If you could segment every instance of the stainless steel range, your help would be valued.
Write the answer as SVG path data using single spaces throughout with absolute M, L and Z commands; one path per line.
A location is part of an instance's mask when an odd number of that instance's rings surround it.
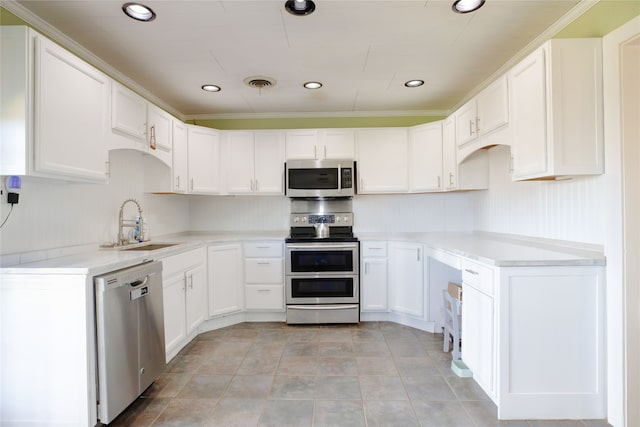
M 340 323 L 358 323 L 360 294 L 359 281 L 359 241 L 353 234 L 353 214 L 351 210 L 351 200 L 337 199 L 339 200 L 304 200 L 292 201 L 291 233 L 285 244 L 285 280 L 287 311 L 287 323 L 295 324 Z

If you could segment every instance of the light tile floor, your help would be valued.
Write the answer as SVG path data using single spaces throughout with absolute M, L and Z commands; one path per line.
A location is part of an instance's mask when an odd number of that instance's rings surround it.
M 109 426 L 192 427 L 311 426 L 315 427 L 386 426 L 480 427 L 486 426 L 561 427 L 607 427 L 603 420 L 528 421 L 497 421 L 495 406 L 472 379 L 458 377 L 450 370 L 451 354 L 442 352 L 442 335 L 429 333 L 393 323 L 366 322 L 357 325 L 312 326 L 306 325 L 291 326 L 281 323 L 245 323 L 201 334 L 179 353 L 169 364 L 165 373 L 138 399 Z

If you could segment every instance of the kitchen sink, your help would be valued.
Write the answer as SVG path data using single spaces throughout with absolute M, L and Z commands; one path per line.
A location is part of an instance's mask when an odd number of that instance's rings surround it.
M 121 249 L 121 251 L 150 251 L 164 248 L 174 246 L 179 244 L 181 243 L 164 243 L 160 244 L 152 244 L 137 246 L 132 247 L 124 249 Z

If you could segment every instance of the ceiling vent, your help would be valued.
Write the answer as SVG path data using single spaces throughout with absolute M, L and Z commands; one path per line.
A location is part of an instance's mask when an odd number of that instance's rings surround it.
M 272 79 L 264 77 L 250 77 L 244 80 L 244 81 L 248 86 L 256 88 L 260 90 L 268 88 L 274 86 L 276 82 Z

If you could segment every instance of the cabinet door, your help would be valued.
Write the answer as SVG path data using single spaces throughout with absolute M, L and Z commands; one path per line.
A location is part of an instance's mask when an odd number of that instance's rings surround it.
M 473 373 L 473 377 L 488 394 L 493 395 L 494 385 L 493 375 L 494 371 L 494 302 L 492 298 L 463 282 L 462 327 L 461 338 L 463 343 L 461 358 Z
M 227 182 L 227 191 L 231 194 L 246 194 L 254 191 L 254 133 L 249 131 L 230 131 L 226 135 L 228 155 L 226 172 Z
M 164 324 L 165 332 L 165 347 L 167 355 L 171 354 L 176 347 L 180 346 L 186 337 L 186 322 L 185 299 L 185 275 L 179 274 L 164 279 L 163 288 Z
M 461 146 L 474 140 L 478 137 L 477 130 L 477 115 L 476 100 L 472 99 L 455 112 L 456 134 L 457 145 Z
M 35 83 L 35 124 L 34 131 L 35 153 L 35 169 L 40 172 L 98 181 L 106 181 L 107 173 L 108 151 L 107 140 L 109 109 L 110 81 L 108 77 L 51 41 L 41 37 L 36 37 Z
M 254 139 L 254 191 L 258 193 L 275 195 L 284 194 L 284 147 L 282 134 L 278 132 L 255 132 Z
M 367 129 L 358 131 L 358 176 L 359 181 L 358 193 L 364 194 L 387 193 L 403 193 L 408 191 L 408 150 L 407 131 L 403 128 L 397 129 Z
M 209 279 L 208 308 L 209 316 L 215 316 L 223 314 L 241 311 L 243 308 L 243 288 L 241 266 L 241 256 L 240 245 L 235 245 L 212 246 L 208 247 L 208 275 Z
M 166 112 L 152 104 L 148 104 L 147 117 L 147 141 L 150 153 L 157 158 L 164 162 L 167 166 L 171 166 L 172 162 L 172 117 Z
M 509 122 L 509 105 L 507 80 L 506 76 L 502 76 L 481 92 L 477 97 L 477 111 L 478 115 L 477 130 L 480 136 L 486 134 Z
M 457 180 L 458 170 L 456 150 L 457 148 L 455 138 L 455 116 L 451 116 L 443 122 L 443 186 L 445 190 L 452 190 L 457 189 Z
M 207 277 L 205 265 L 201 265 L 193 269 L 189 270 L 185 273 L 186 299 L 186 331 L 188 335 L 196 329 L 199 325 L 203 323 L 207 316 Z
M 418 126 L 411 128 L 409 133 L 410 143 L 410 191 L 414 192 L 437 191 L 442 189 L 442 166 L 443 162 L 442 151 L 443 144 L 442 123 L 439 122 L 430 124 Z
M 391 306 L 391 310 L 423 318 L 424 312 L 423 264 L 423 250 L 422 245 L 416 244 L 394 243 L 389 245 L 389 287 Z
M 188 157 L 189 193 L 212 194 L 218 194 L 221 192 L 219 168 L 220 162 L 220 139 L 218 131 L 213 129 L 196 126 L 188 126 Z
M 187 126 L 183 123 L 177 120 L 173 120 L 172 151 L 172 183 L 173 191 L 183 193 L 187 191 L 188 171 L 188 151 L 187 147 L 188 143 L 188 135 Z
M 289 131 L 285 133 L 286 155 L 286 159 L 320 159 L 320 153 L 318 153 L 318 132 L 315 130 L 301 130 L 297 131 Z
M 388 311 L 387 282 L 387 258 L 364 258 L 362 262 L 361 287 L 361 311 L 380 311 L 384 312 Z
M 529 175 L 545 172 L 548 168 L 547 163 L 548 154 L 547 149 L 546 116 L 545 49 L 539 49 L 513 68 L 509 75 L 509 81 L 511 97 L 511 124 L 513 135 L 511 148 L 513 157 L 513 178 L 525 177 Z
M 136 93 L 116 82 L 112 82 L 111 101 L 111 128 L 132 138 L 143 142 L 146 137 L 147 111 L 147 101 Z
M 347 129 L 329 129 L 320 131 L 320 145 L 322 151 L 321 154 L 322 158 L 333 159 L 355 159 L 355 131 Z

